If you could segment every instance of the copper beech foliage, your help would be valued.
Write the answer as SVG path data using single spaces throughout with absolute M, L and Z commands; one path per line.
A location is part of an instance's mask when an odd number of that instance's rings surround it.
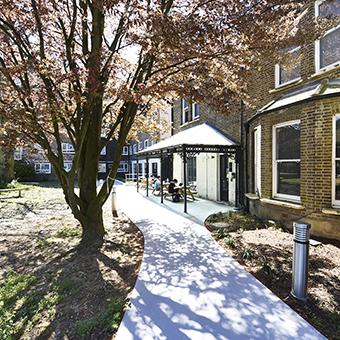
M 274 55 L 277 48 L 286 46 L 298 38 L 298 28 L 306 1 L 268 0 L 124 0 L 0 0 L 0 110 L 2 118 L 2 142 L 9 144 L 14 133 L 20 141 L 40 144 L 54 168 L 64 190 L 66 200 L 85 230 L 99 229 L 95 233 L 103 234 L 103 229 L 92 226 L 102 224 L 100 216 L 95 218 L 90 217 L 101 213 L 101 207 L 106 200 L 113 181 L 109 180 L 97 194 L 95 187 L 100 150 L 110 139 L 115 138 L 117 142 L 116 158 L 109 177 L 114 179 L 119 163 L 121 150 L 127 138 L 136 137 L 136 132 L 147 131 L 156 132 L 160 127 L 157 113 L 175 96 L 189 96 L 199 101 L 204 98 L 209 104 L 221 109 L 227 107 L 229 99 L 236 95 L 246 98 L 244 88 L 247 71 L 258 64 L 263 57 Z M 66 136 L 75 147 L 75 158 L 70 172 L 64 171 L 61 141 Z M 79 184 L 79 193 L 75 192 L 75 179 Z

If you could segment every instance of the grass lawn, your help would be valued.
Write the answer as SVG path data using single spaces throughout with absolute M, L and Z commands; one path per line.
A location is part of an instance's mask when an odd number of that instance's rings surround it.
M 206 221 L 206 225 L 220 245 L 252 274 L 323 334 L 330 339 L 340 339 L 340 252 L 339 243 L 330 244 L 323 240 L 323 244 L 316 247 L 310 246 L 309 278 L 308 283 L 308 300 L 305 305 L 297 303 L 290 295 L 292 275 L 292 256 L 293 238 L 291 234 L 274 224 L 258 220 L 246 214 L 238 213 L 220 214 L 213 215 Z
M 139 230 L 124 217 L 114 220 L 111 216 L 109 202 L 105 207 L 104 217 L 107 233 L 101 250 L 85 250 L 78 247 L 81 231 L 79 226 L 64 202 L 62 191 L 57 185 L 33 185 L 30 190 L 24 191 L 21 199 L 9 193 L 0 195 L 0 339 L 81 339 L 111 339 L 119 325 L 124 309 L 128 303 L 128 295 L 134 285 L 142 256 L 143 248 L 143 238 Z

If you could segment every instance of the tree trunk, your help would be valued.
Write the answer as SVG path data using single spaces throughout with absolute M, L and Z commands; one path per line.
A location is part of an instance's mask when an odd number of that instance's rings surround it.
M 101 246 L 105 232 L 103 220 L 102 209 L 101 207 L 96 207 L 98 208 L 89 210 L 82 220 L 81 222 L 82 232 L 82 239 L 81 243 L 87 245 L 96 245 Z

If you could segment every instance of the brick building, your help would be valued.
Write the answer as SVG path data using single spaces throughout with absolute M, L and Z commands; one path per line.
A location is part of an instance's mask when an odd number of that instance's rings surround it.
M 246 197 L 251 213 L 263 218 L 278 220 L 290 226 L 293 221 L 299 220 L 311 223 L 313 234 L 340 239 L 340 82 L 340 26 L 325 33 L 321 39 L 301 48 L 295 47 L 290 50 L 291 58 L 279 65 L 268 63 L 257 74 L 250 85 L 251 95 L 258 99 L 260 104 L 257 110 L 248 110 L 246 142 L 247 146 Z M 340 15 L 340 1 L 325 1 L 309 2 L 307 21 L 313 23 L 315 17 Z
M 53 181 L 57 180 L 55 172 L 45 155 L 43 150 L 37 143 L 31 147 L 19 147 L 15 149 L 14 156 L 14 160 L 31 164 L 35 172 L 35 177 L 31 180 L 42 181 Z M 115 141 L 110 141 L 106 147 L 105 146 L 101 152 L 98 167 L 98 179 L 106 179 L 109 172 L 112 167 L 115 150 Z M 74 149 L 72 144 L 65 139 L 62 143 L 62 149 L 64 161 L 64 169 L 67 171 L 71 169 L 72 163 L 74 156 Z M 118 178 L 125 178 L 125 174 L 129 172 L 129 148 L 126 144 L 123 148 L 122 156 L 117 175 Z

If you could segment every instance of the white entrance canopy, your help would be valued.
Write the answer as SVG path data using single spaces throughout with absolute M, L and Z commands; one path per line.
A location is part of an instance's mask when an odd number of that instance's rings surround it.
M 164 157 L 168 157 L 173 154 L 178 153 L 181 157 L 183 162 L 184 192 L 184 212 L 187 213 L 187 160 L 188 158 L 200 153 L 214 153 L 231 154 L 235 156 L 236 164 L 237 192 L 239 191 L 240 185 L 240 147 L 237 143 L 217 129 L 206 123 L 204 123 L 190 128 L 188 128 L 137 153 L 137 163 L 139 157 L 146 157 L 147 164 L 150 157 L 159 157 L 161 161 L 161 203 L 163 203 L 163 180 L 162 161 Z M 146 187 L 147 197 L 149 194 L 149 184 L 148 180 L 149 174 L 146 175 Z M 139 178 L 139 168 L 137 165 L 137 178 Z M 139 180 L 137 180 L 137 191 L 139 191 Z
M 183 146 L 185 146 L 189 152 L 189 149 L 197 149 L 198 152 L 218 152 L 223 151 L 226 149 L 232 149 L 238 145 L 235 141 L 207 123 L 204 123 L 187 129 L 176 134 L 139 152 L 138 155 L 152 155 L 159 154 L 163 150 L 166 152 L 180 152 Z

